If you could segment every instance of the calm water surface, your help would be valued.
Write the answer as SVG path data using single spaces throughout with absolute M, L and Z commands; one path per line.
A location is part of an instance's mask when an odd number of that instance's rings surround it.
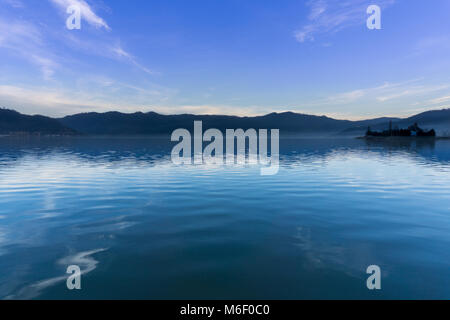
M 450 141 L 422 142 L 370 143 L 360 140 L 281 139 L 281 171 L 275 176 L 259 176 L 259 166 L 174 166 L 169 157 L 172 145 L 165 139 L 135 138 L 60 138 L 22 139 L 0 138 L 0 298 L 39 299 L 107 298 L 144 299 L 250 298 L 291 299 L 318 298 L 437 298 L 450 299 Z M 66 287 L 66 267 L 73 264 L 79 265 L 83 271 L 81 291 L 69 291 Z M 382 290 L 374 292 L 366 288 L 366 268 L 374 263 L 382 269 Z

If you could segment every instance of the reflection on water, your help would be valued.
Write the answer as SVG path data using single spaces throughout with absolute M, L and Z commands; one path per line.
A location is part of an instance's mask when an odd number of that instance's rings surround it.
M 81 271 L 79 275 L 84 275 L 92 271 L 96 268 L 98 261 L 94 260 L 91 256 L 99 252 L 105 251 L 107 249 L 98 249 L 84 252 L 69 256 L 62 259 L 58 262 L 63 268 L 74 265 L 79 266 Z M 61 282 L 66 282 L 68 276 L 67 275 L 63 276 L 59 276 L 48 279 L 42 280 L 36 283 L 34 283 L 20 290 L 17 295 L 11 295 L 6 297 L 6 299 L 31 299 L 37 297 L 47 288 L 55 285 Z
M 387 142 L 358 140 L 282 139 L 280 143 L 280 172 L 275 176 L 260 176 L 258 165 L 174 166 L 170 161 L 171 144 L 164 138 L 52 138 L 32 139 L 0 138 L 0 298 L 192 298 L 450 298 L 450 141 L 404 140 Z M 65 284 L 66 267 L 77 263 L 83 271 L 81 291 L 68 291 Z M 380 265 L 382 272 L 382 291 L 367 291 L 365 269 L 372 264 Z

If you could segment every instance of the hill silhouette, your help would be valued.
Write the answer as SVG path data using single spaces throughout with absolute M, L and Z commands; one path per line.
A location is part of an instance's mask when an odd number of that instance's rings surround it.
M 5 109 L 0 109 L 0 134 L 25 134 L 64 135 L 72 135 L 77 133 L 75 130 L 65 126 L 59 120 L 39 115 L 25 115 L 13 110 Z
M 379 118 L 359 121 L 339 120 L 323 116 L 317 116 L 290 112 L 272 113 L 262 116 L 246 117 L 216 115 L 194 115 L 190 114 L 164 115 L 153 112 L 144 113 L 140 112 L 132 113 L 111 112 L 101 113 L 92 112 L 72 115 L 57 119 L 43 116 L 34 116 L 24 115 L 12 110 L 0 109 L 0 134 L 28 133 L 57 134 L 68 135 L 72 134 L 107 135 L 169 135 L 174 129 L 185 128 L 191 131 L 193 127 L 193 122 L 199 120 L 203 122 L 203 129 L 216 128 L 224 132 L 227 129 L 240 128 L 244 129 L 253 128 L 280 129 L 281 134 L 322 135 L 344 135 L 353 136 L 364 135 L 369 125 L 374 130 L 381 130 L 386 129 L 392 120 L 393 126 L 406 127 L 417 122 L 421 127 L 428 129 L 435 128 L 438 134 L 450 132 L 450 109 L 437 110 L 421 113 L 405 119 L 395 118 Z
M 223 131 L 232 128 L 240 128 L 244 129 L 253 128 L 279 128 L 281 132 L 290 133 L 303 133 L 336 132 L 344 129 L 351 125 L 351 121 L 333 119 L 323 116 L 322 117 L 292 113 L 293 112 L 279 113 L 272 113 L 267 115 L 254 117 L 220 116 L 222 115 L 193 115 L 189 114 L 173 115 L 162 115 L 155 112 L 126 114 L 117 112 L 109 112 L 105 113 L 93 113 L 79 114 L 58 119 L 65 125 L 83 133 L 94 134 L 167 134 L 178 128 L 192 129 L 194 121 L 202 121 L 204 130 L 211 128 L 216 128 Z

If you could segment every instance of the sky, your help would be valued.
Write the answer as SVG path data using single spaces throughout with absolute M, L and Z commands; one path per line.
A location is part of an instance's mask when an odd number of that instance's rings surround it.
M 185 113 L 203 114 L 256 115 L 287 111 L 329 116 L 340 119 L 363 119 L 384 116 L 404 117 L 428 110 L 450 108 L 450 0 L 295 0 L 131 0 L 0 0 L 0 106 L 28 114 L 40 114 L 56 117 L 83 112 L 104 112 L 114 110 L 123 112 L 152 111 L 168 114 Z M 77 5 L 81 11 L 81 28 L 70 30 L 66 27 L 67 7 Z M 378 5 L 381 9 L 381 29 L 368 29 L 366 22 L 370 15 L 366 12 L 369 5 Z

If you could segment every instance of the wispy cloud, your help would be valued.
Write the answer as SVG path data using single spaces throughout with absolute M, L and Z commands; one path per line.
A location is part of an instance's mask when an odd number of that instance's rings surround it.
M 342 105 L 361 101 L 364 99 L 371 99 L 381 103 L 398 100 L 398 99 L 410 97 L 415 98 L 419 98 L 425 95 L 432 94 L 447 90 L 450 90 L 450 83 L 436 84 L 427 84 L 423 83 L 423 79 L 419 78 L 395 83 L 387 82 L 378 86 L 367 88 L 354 90 L 333 95 L 321 100 L 315 102 L 318 104 L 324 104 Z M 450 97 L 446 97 L 438 98 L 443 100 Z M 438 101 L 438 99 L 434 99 L 433 101 Z
M 429 100 L 428 103 L 431 104 L 435 105 L 436 104 L 440 104 L 448 102 L 450 102 L 450 96 L 442 96 L 444 97 L 440 97 Z
M 31 54 L 30 57 L 32 62 L 40 67 L 40 69 L 45 80 L 51 80 L 54 74 L 54 70 L 60 65 L 58 63 L 51 59 L 37 55 Z
M 57 70 L 62 70 L 67 61 L 71 61 L 76 60 L 76 56 L 55 51 L 59 44 L 63 43 L 75 50 L 83 52 L 90 55 L 95 55 L 127 63 L 150 75 L 160 74 L 148 68 L 139 62 L 137 58 L 121 46 L 121 40 L 110 33 L 97 34 L 98 32 L 90 33 L 92 32 L 75 33 L 69 31 L 56 33 L 44 23 L 37 23 L 31 20 L 27 21 L 18 18 L 13 13 L 9 12 L 9 14 L 0 15 L 0 48 L 6 49 L 13 52 L 16 56 L 24 58 L 27 62 L 38 67 L 45 80 L 54 80 L 55 75 Z M 90 6 L 83 0 L 48 0 L 64 10 L 70 5 L 75 4 L 79 5 L 82 10 L 83 18 L 91 24 L 99 28 L 110 29 L 106 22 L 94 13 Z M 0 3 L 7 1 L 10 5 L 19 6 L 21 2 L 15 2 L 12 0 L 0 0 Z
M 311 0 L 306 3 L 309 8 L 309 14 L 307 18 L 308 22 L 302 27 L 294 33 L 295 37 L 299 42 L 314 41 L 316 37 L 321 34 L 335 33 L 349 27 L 359 25 L 365 24 L 367 17 L 366 11 L 368 6 L 374 3 L 373 1 L 365 0 L 348 0 L 344 1 L 336 0 Z M 383 8 L 385 8 L 393 4 L 395 0 L 379 0 L 375 3 Z
M 174 95 L 178 94 L 176 90 L 159 86 L 155 84 L 149 83 L 145 86 L 117 82 L 106 77 L 102 77 L 97 76 L 87 76 L 79 79 L 71 91 L 46 87 L 29 87 L 17 85 L 0 85 L 0 106 L 14 109 L 27 114 L 41 114 L 59 117 L 74 113 L 95 111 L 100 112 L 115 111 L 119 110 L 123 112 L 135 112 L 140 111 L 144 112 L 153 111 L 165 114 L 180 114 L 184 113 L 201 114 L 216 114 L 246 116 L 262 115 L 275 111 L 286 111 L 272 107 L 262 108 L 258 105 L 250 106 L 241 106 L 222 104 L 192 104 L 174 103 Z
M 67 89 L 44 86 L 0 85 L 0 106 L 14 109 L 18 108 L 19 111 L 27 113 L 40 113 L 52 116 L 63 116 L 69 114 L 80 112 L 97 111 L 102 112 L 116 110 L 120 110 L 126 112 L 158 110 L 155 106 L 167 104 L 168 99 L 177 92 L 172 89 L 160 86 L 152 83 L 148 83 L 144 86 L 121 83 L 105 77 L 95 76 L 91 77 L 87 75 L 74 83 L 71 89 Z
M 325 97 L 310 101 L 304 101 L 300 104 L 310 108 L 309 113 L 314 113 L 315 108 L 322 110 L 326 114 L 348 119 L 359 119 L 382 116 L 409 116 L 415 113 L 427 110 L 445 107 L 445 103 L 450 102 L 450 82 L 444 82 L 439 83 L 426 81 L 423 77 L 399 82 L 386 82 L 377 86 L 357 89 L 334 94 Z
M 50 80 L 58 64 L 46 50 L 43 37 L 41 33 L 34 24 L 19 20 L 13 21 L 6 20 L 0 17 L 0 48 L 11 50 L 16 54 L 25 58 L 29 62 L 39 67 L 45 80 Z
M 117 57 L 126 59 L 127 60 L 136 67 L 141 70 L 148 74 L 152 75 L 159 74 L 159 73 L 149 69 L 146 67 L 137 62 L 136 58 L 131 54 L 123 49 L 121 45 L 119 44 L 117 45 L 109 48 Z
M 42 36 L 38 29 L 32 24 L 24 21 L 8 21 L 0 17 L 0 43 L 3 47 L 7 47 L 14 48 L 22 45 L 26 43 L 42 44 Z
M 83 38 L 76 34 L 69 32 L 64 34 L 61 38 L 66 44 L 75 50 L 86 53 L 90 55 L 94 55 L 116 60 L 131 64 L 140 70 L 150 75 L 159 75 L 160 72 L 148 68 L 140 63 L 137 58 L 122 46 L 120 40 L 108 38 L 109 39 L 103 39 L 83 37 Z
M 105 20 L 96 14 L 91 7 L 86 1 L 82 0 L 49 0 L 53 3 L 59 7 L 65 12 L 69 6 L 75 5 L 79 7 L 81 11 L 82 19 L 87 22 L 91 25 L 97 28 L 104 28 L 107 30 L 111 29 L 108 25 Z
M 26 112 L 34 113 L 33 111 L 34 107 L 41 109 L 50 114 L 55 115 L 59 114 L 59 112 L 51 112 L 57 110 L 50 110 L 53 109 L 57 109 L 64 110 L 65 107 L 77 107 L 77 109 L 88 107 L 100 106 L 92 102 L 83 98 L 76 99 L 75 95 L 71 94 L 66 94 L 61 90 L 46 88 L 27 88 L 19 86 L 5 85 L 0 85 L 0 102 L 3 107 L 16 106 L 21 106 Z M 106 107 L 106 103 L 101 106 Z
M 443 53 L 447 54 L 450 49 L 450 37 L 447 35 L 434 35 L 423 38 L 419 39 L 413 47 L 409 56 L 418 56 L 426 54 L 435 53 Z
M 402 117 L 432 109 L 449 107 L 444 103 L 450 101 L 450 84 L 434 85 L 418 85 L 420 79 L 394 83 L 388 83 L 375 87 L 344 92 L 310 103 L 304 101 L 292 106 L 246 105 L 212 103 L 210 104 L 202 103 L 196 104 L 184 103 L 176 100 L 177 90 L 166 88 L 150 83 L 144 86 L 118 82 L 109 78 L 96 75 L 80 78 L 71 90 L 57 89 L 49 87 L 29 87 L 17 85 L 0 85 L 0 107 L 15 108 L 19 111 L 28 114 L 41 114 L 58 117 L 81 112 L 105 112 L 110 111 L 135 112 L 140 111 L 144 112 L 153 111 L 165 114 L 180 114 L 184 113 L 201 114 L 214 114 L 248 116 L 264 115 L 273 112 L 282 112 L 291 111 L 321 116 L 324 115 L 340 119 L 358 120 L 383 116 Z M 403 92 L 409 88 L 408 94 L 381 102 L 378 98 L 399 90 Z M 413 89 L 421 87 L 414 93 Z M 404 108 L 395 109 L 400 106 Z
M 388 90 L 386 94 L 381 95 L 376 98 L 379 102 L 384 102 L 401 98 L 406 97 L 419 97 L 428 94 L 441 91 L 450 89 L 450 84 L 443 84 L 441 85 L 420 85 L 412 86 L 404 88 L 399 88 L 395 90 Z

